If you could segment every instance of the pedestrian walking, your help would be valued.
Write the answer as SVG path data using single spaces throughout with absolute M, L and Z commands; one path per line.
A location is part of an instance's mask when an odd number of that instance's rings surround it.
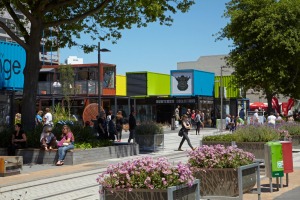
M 184 151 L 181 148 L 185 140 L 187 140 L 188 145 L 189 145 L 192 150 L 196 150 L 195 149 L 192 145 L 188 136 L 188 132 L 191 128 L 191 124 L 190 123 L 187 115 L 185 113 L 182 118 L 182 126 L 183 132 L 182 139 L 179 146 L 178 151 Z
M 195 119 L 196 127 L 196 135 L 200 134 L 198 135 L 200 135 L 201 120 L 200 111 L 198 110 L 196 110 L 196 115 L 194 121 Z
M 131 111 L 131 113 L 129 117 L 129 137 L 128 142 L 129 144 L 132 138 L 134 142 L 135 134 L 136 122 L 135 115 L 135 111 Z
M 122 116 L 122 111 L 118 111 L 116 117 L 116 123 L 117 137 L 117 141 L 120 142 L 121 142 L 122 134 L 123 127 L 124 121 L 123 114 Z

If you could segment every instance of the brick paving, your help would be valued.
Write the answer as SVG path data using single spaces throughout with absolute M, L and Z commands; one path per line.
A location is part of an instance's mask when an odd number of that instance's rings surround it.
M 98 190 L 99 187 L 96 182 L 97 175 L 106 169 L 107 165 L 142 156 L 151 156 L 155 157 L 164 156 L 168 158 L 170 162 L 176 163 L 180 162 L 186 162 L 187 160 L 186 152 L 177 151 L 178 146 L 181 138 L 176 135 L 178 130 L 172 131 L 171 132 L 169 127 L 166 131 L 165 138 L 165 146 L 163 150 L 154 153 L 142 154 L 125 158 L 117 158 L 76 165 L 70 166 L 65 165 L 59 167 L 52 165 L 26 165 L 20 173 L 22 174 L 8 177 L 0 177 L 0 200 L 17 199 L 23 199 L 30 200 L 45 199 L 49 200 L 54 199 L 70 200 L 81 199 L 92 200 L 99 199 Z M 275 199 L 279 200 L 283 199 L 296 200 L 300 199 L 298 196 L 300 189 L 300 153 L 293 153 L 294 165 L 295 171 L 289 175 L 289 186 L 281 188 L 277 192 L 275 187 L 276 179 L 272 181 L 274 190 L 271 194 L 268 186 L 270 180 L 264 177 L 261 181 L 261 185 L 263 186 L 261 198 L 263 200 Z M 218 134 L 215 129 L 207 129 L 201 130 L 201 135 L 196 135 L 193 130 L 189 135 L 191 141 L 194 146 L 199 146 L 199 141 L 202 135 L 209 135 Z M 243 199 L 248 200 L 257 199 L 257 195 L 244 193 Z M 184 150 L 190 150 L 186 142 L 182 145 Z M 123 133 L 123 141 L 127 141 L 128 133 Z M 282 181 L 285 185 L 285 176 Z

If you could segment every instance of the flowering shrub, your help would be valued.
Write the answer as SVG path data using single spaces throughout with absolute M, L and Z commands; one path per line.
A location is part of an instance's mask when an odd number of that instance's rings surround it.
M 184 184 L 193 185 L 194 178 L 190 170 L 189 165 L 180 163 L 175 167 L 168 162 L 166 158 L 162 157 L 155 160 L 150 157 L 143 157 L 138 159 L 137 159 L 116 164 L 117 165 L 109 165 L 106 172 L 102 172 L 97 179 L 97 182 L 103 186 L 103 188 L 107 189 L 112 192 L 117 189 L 127 189 L 130 191 L 135 188 L 148 189 L 165 189 L 171 186 L 179 185 Z
M 198 168 L 236 168 L 240 166 L 247 165 L 253 163 L 255 158 L 253 154 L 244 151 L 234 146 L 230 146 L 226 147 L 222 145 L 210 145 L 212 146 L 203 145 L 202 147 L 198 147 L 196 150 L 188 152 L 189 156 L 189 158 L 188 162 L 191 166 L 193 169 Z
M 147 121 L 145 122 L 144 122 L 137 126 L 135 130 L 135 134 L 140 135 L 150 135 L 159 134 L 163 134 L 164 132 L 162 124 L 157 123 L 152 121 Z
M 293 123 L 287 123 L 281 124 L 282 125 L 277 128 L 288 131 L 289 135 L 300 135 L 300 123 L 296 122 L 291 122 Z

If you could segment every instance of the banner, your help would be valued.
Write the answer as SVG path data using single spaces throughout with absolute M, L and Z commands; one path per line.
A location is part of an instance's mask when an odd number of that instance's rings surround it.
M 288 100 L 287 108 L 288 112 L 294 105 L 294 101 L 295 102 L 293 98 L 291 98 Z
M 276 111 L 276 112 L 280 113 L 280 108 L 278 100 L 276 97 L 273 97 L 272 100 L 272 106 Z

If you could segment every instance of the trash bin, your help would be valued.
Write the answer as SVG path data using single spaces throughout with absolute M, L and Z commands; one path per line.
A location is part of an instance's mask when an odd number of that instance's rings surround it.
M 292 141 L 281 141 L 282 146 L 283 162 L 284 169 L 284 173 L 289 173 L 293 172 L 293 163 L 292 146 Z
M 266 176 L 270 178 L 275 177 L 282 177 L 284 176 L 283 167 L 283 163 L 282 144 L 279 142 L 267 142 L 265 145 L 265 162 L 266 172 Z
M 171 130 L 175 130 L 175 118 L 174 115 L 171 119 Z

